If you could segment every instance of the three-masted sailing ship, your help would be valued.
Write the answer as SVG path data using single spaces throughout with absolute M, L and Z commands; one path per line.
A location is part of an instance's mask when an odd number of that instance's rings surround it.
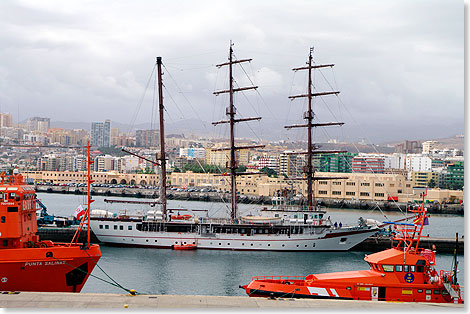
M 314 124 L 311 103 L 312 97 L 326 95 L 330 93 L 312 93 L 311 71 L 318 66 L 312 65 L 312 57 L 310 52 L 308 67 L 293 70 L 309 69 L 308 94 L 293 97 L 309 97 L 309 110 L 306 115 L 308 134 L 308 139 L 306 176 L 308 191 L 308 199 L 307 206 L 297 207 L 288 206 L 283 198 L 276 198 L 276 206 L 271 210 L 261 211 L 261 216 L 240 216 L 237 211 L 237 199 L 236 186 L 237 176 L 254 174 L 250 172 L 237 172 L 236 150 L 262 147 L 262 145 L 246 146 L 236 146 L 234 127 L 236 123 L 262 119 L 260 117 L 238 118 L 234 104 L 234 93 L 258 88 L 254 86 L 234 88 L 233 64 L 248 62 L 252 59 L 234 59 L 232 44 L 230 44 L 228 62 L 217 65 L 217 67 L 229 66 L 229 89 L 214 92 L 215 96 L 224 93 L 229 93 L 229 106 L 226 110 L 227 119 L 212 124 L 229 124 L 230 130 L 229 147 L 213 149 L 215 150 L 230 150 L 231 206 L 230 218 L 197 217 L 188 215 L 170 215 L 166 202 L 166 158 L 165 154 L 162 79 L 162 57 L 157 57 L 159 96 L 160 130 L 160 153 L 157 159 L 161 170 L 160 183 L 160 209 L 147 211 L 146 215 L 104 215 L 98 214 L 92 215 L 91 226 L 97 238 L 102 242 L 113 245 L 164 248 L 172 248 L 189 245 L 194 249 L 291 251 L 346 251 L 378 231 L 377 224 L 369 224 L 362 220 L 357 226 L 344 226 L 338 229 L 332 225 L 330 220 L 325 217 L 325 212 L 313 204 L 313 194 L 312 187 L 314 176 L 312 161 L 312 128 L 336 123 L 322 124 Z

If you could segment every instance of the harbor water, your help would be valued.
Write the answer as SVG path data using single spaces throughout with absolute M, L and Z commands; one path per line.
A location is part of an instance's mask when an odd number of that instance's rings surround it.
M 175 251 L 168 249 L 134 248 L 126 248 L 101 245 L 102 256 L 98 264 L 107 274 L 103 273 L 97 266 L 91 274 L 102 279 L 90 277 L 81 292 L 122 293 L 123 289 L 102 280 L 111 281 L 106 275 L 108 275 L 125 288 L 134 289 L 139 293 L 158 294 L 224 295 L 233 296 L 246 294 L 237 286 L 249 283 L 254 275 L 281 275 L 304 276 L 311 273 L 318 273 L 369 269 L 368 265 L 363 259 L 368 252 L 271 252 L 206 250 L 184 251 Z M 455 234 L 464 235 L 464 217 L 452 215 L 432 215 L 422 234 L 434 237 L 455 238 Z M 372 211 L 364 210 L 328 209 L 327 216 L 331 216 L 331 221 L 346 224 L 356 224 L 359 217 L 384 221 L 393 221 L 403 217 L 403 212 L 382 212 L 378 209 Z M 50 214 L 58 216 L 71 216 L 84 199 L 83 195 L 73 195 L 38 193 L 38 197 L 44 204 Z M 193 212 L 196 216 L 228 217 L 229 204 L 169 200 L 167 208 L 179 210 L 188 209 L 206 210 Z M 130 214 L 138 212 L 144 212 L 149 209 L 148 205 L 122 204 L 105 204 L 104 199 L 109 197 L 93 196 L 92 209 L 103 209 L 116 213 L 125 211 Z M 438 252 L 436 258 L 437 269 L 451 270 L 453 256 L 449 254 L 442 254 Z M 239 204 L 239 211 L 241 215 L 255 214 L 265 206 L 245 204 Z M 459 254 L 459 283 L 464 286 L 464 256 Z M 132 198 L 111 198 L 113 199 L 136 200 Z

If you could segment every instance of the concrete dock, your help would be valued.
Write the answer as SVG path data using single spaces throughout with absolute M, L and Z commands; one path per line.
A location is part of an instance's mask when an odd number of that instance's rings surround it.
M 169 309 L 232 308 L 272 309 L 283 310 L 296 308 L 311 309 L 346 310 L 391 310 L 395 311 L 400 310 L 409 312 L 415 310 L 425 311 L 432 310 L 464 310 L 464 304 L 412 303 L 372 301 L 358 301 L 323 299 L 276 299 L 272 300 L 265 298 L 251 298 L 247 296 L 197 296 L 175 295 L 140 295 L 134 296 L 122 294 L 80 293 L 60 293 L 30 292 L 0 292 L 0 308 L 56 308 L 79 309 L 107 308 L 134 309 L 141 308 Z

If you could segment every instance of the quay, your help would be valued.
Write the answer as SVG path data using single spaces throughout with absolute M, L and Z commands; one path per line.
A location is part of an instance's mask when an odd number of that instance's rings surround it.
M 371 210 L 379 207 L 384 211 L 405 211 L 408 205 L 407 203 L 376 201 L 326 199 L 318 199 L 319 205 L 334 208 Z M 159 191 L 154 189 L 128 188 L 93 187 L 91 193 L 92 195 L 96 195 L 114 197 L 155 198 L 159 197 Z M 230 202 L 231 197 L 229 193 L 205 192 L 189 192 L 167 191 L 167 199 L 172 200 L 198 201 L 213 202 Z M 464 215 L 464 204 L 439 204 L 429 203 L 427 205 L 429 213 L 436 214 L 451 214 Z M 84 194 L 83 187 L 59 186 L 35 185 L 36 192 L 49 193 L 72 194 Z M 245 204 L 272 205 L 271 197 L 250 195 L 237 195 L 237 202 Z
M 38 234 L 41 240 L 50 240 L 54 242 L 69 242 L 71 241 L 76 230 L 76 228 L 70 227 L 38 227 Z M 389 248 L 397 244 L 388 237 L 382 236 L 372 236 L 350 249 L 353 251 L 376 252 Z M 453 254 L 455 247 L 455 239 L 443 238 L 434 238 L 422 237 L 420 241 L 420 247 L 423 248 L 432 249 L 432 245 L 436 245 L 437 251 L 438 254 L 443 253 Z M 464 254 L 464 238 L 458 238 L 458 254 Z M 78 242 L 84 242 L 86 239 L 86 232 L 81 232 Z M 92 231 L 91 230 L 91 243 L 100 243 Z
M 327 299 L 291 299 L 279 298 L 275 299 L 261 298 L 251 298 L 247 296 L 209 296 L 187 295 L 138 295 L 134 296 L 122 294 L 88 293 L 24 292 L 0 292 L 0 308 L 32 308 L 36 309 L 47 308 L 87 309 L 98 308 L 140 309 L 147 308 L 172 309 L 211 308 L 242 308 L 287 310 L 295 308 L 335 310 L 398 310 L 408 311 L 419 310 L 426 311 L 445 310 L 464 310 L 464 304 L 426 303 L 371 301 L 341 300 Z

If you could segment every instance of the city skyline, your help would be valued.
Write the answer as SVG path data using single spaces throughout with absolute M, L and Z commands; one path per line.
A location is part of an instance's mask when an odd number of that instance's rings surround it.
M 214 66 L 227 60 L 229 40 L 233 41 L 236 58 L 254 58 L 245 69 L 259 87 L 259 92 L 248 92 L 235 98 L 242 116 L 263 116 L 263 121 L 249 129 L 240 128 L 241 136 L 273 140 L 303 140 L 304 134 L 284 130 L 283 125 L 300 122 L 305 105 L 300 101 L 289 101 L 287 97 L 305 90 L 304 74 L 291 72 L 292 68 L 304 65 L 310 47 L 314 46 L 314 60 L 319 63 L 335 63 L 334 72 L 325 70 L 318 77 L 325 75 L 329 81 L 327 85 L 317 85 L 319 90 L 334 88 L 341 92 L 340 98 L 325 98 L 328 107 L 319 99 L 315 107 L 319 121 L 341 120 L 347 123 L 340 129 L 317 132 L 316 139 L 322 141 L 329 137 L 350 142 L 365 138 L 374 143 L 396 140 L 446 137 L 464 133 L 464 75 L 463 6 L 461 2 L 359 1 L 293 1 L 288 4 L 265 2 L 250 3 L 242 0 L 237 6 L 227 2 L 134 3 L 118 2 L 110 8 L 108 2 L 86 4 L 72 1 L 66 3 L 25 1 L 0 3 L 0 36 L 2 44 L 0 56 L 4 61 L 0 67 L 0 112 L 11 112 L 15 123 L 34 116 L 50 117 L 51 121 L 88 122 L 110 120 L 133 126 L 144 123 L 155 123 L 152 101 L 153 84 L 142 97 L 157 55 L 163 57 L 165 87 L 166 121 L 170 124 L 188 120 L 201 120 L 206 133 L 225 134 L 223 128 L 214 128 L 208 123 L 221 119 L 227 103 L 221 96 L 215 98 L 213 91 L 224 88 L 226 74 Z M 241 87 L 251 84 L 237 67 L 235 78 Z

